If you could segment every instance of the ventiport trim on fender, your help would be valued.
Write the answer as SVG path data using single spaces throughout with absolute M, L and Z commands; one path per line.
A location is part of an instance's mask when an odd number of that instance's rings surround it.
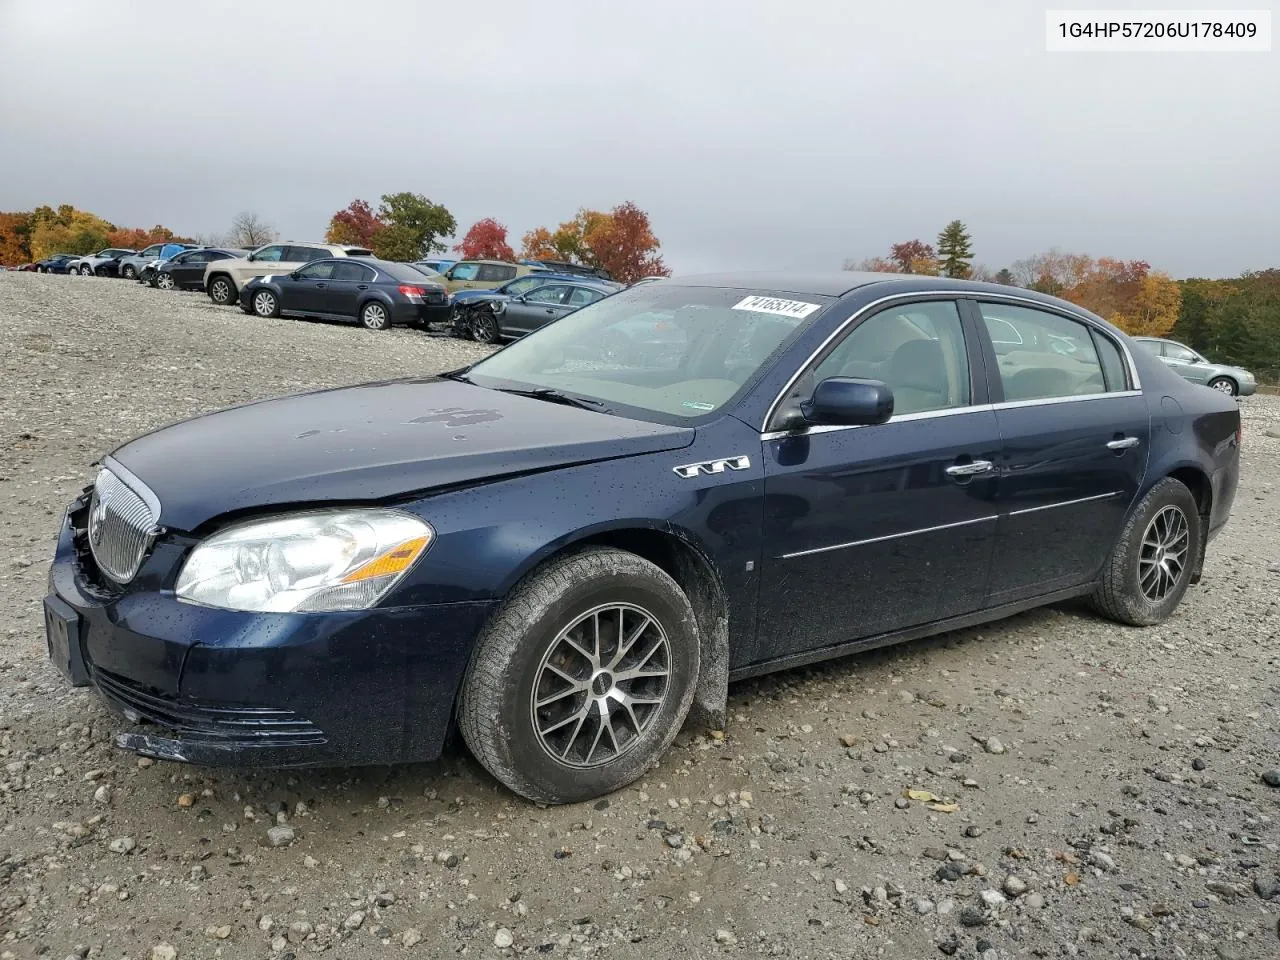
M 998 519 L 995 515 L 952 523 L 939 525 L 871 538 L 794 552 L 781 555 L 778 559 L 789 559 L 871 544 L 884 541 L 981 523 L 994 521 Z
M 722 473 L 728 470 L 740 471 L 750 469 L 750 458 L 746 456 L 736 456 L 727 458 L 677 466 L 672 468 L 675 473 L 682 478 L 689 479 L 702 475 L 710 475 Z

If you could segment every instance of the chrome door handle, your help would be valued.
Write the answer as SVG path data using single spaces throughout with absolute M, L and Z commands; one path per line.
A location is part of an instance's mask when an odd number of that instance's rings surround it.
M 982 460 L 975 460 L 969 463 L 952 465 L 944 469 L 949 477 L 968 477 L 992 471 L 994 467 L 993 462 Z
M 1112 450 L 1123 450 L 1137 446 L 1141 442 L 1139 437 L 1124 437 L 1126 438 L 1117 439 L 1107 442 L 1106 446 Z

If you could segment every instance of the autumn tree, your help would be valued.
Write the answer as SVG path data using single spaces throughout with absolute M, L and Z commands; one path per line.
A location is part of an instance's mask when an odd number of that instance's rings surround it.
M 524 259 L 555 259 L 560 255 L 554 246 L 551 233 L 546 227 L 537 227 L 525 233 L 521 241 L 521 249 L 520 256 Z
M 951 278 L 962 279 L 969 275 L 972 255 L 971 237 L 961 220 L 953 220 L 945 226 L 938 236 L 937 251 L 942 275 Z
M 373 249 L 379 257 L 390 260 L 413 261 L 434 252 L 444 252 L 448 247 L 441 239 L 453 235 L 457 226 L 453 215 L 442 205 L 434 203 L 423 195 L 409 192 L 382 195 L 378 216 L 386 225 L 375 237 Z
M 326 242 L 337 244 L 348 244 L 372 249 L 376 238 L 386 226 L 365 200 L 355 199 L 345 208 L 336 212 L 331 218 L 325 237 Z
M 1181 302 L 1181 291 L 1177 283 L 1165 273 L 1157 271 L 1146 274 L 1139 282 L 1131 302 L 1126 304 L 1123 310 L 1108 318 L 1127 333 L 1139 336 L 1165 336 L 1173 329 L 1178 319 Z
M 32 225 L 29 246 L 32 259 L 39 260 L 60 252 L 81 255 L 91 253 L 108 246 L 108 238 L 115 229 L 114 225 L 92 213 L 65 204 L 59 206 L 56 211 L 47 206 L 37 207 L 31 214 Z
M 509 261 L 515 260 L 515 254 L 507 240 L 507 227 L 491 217 L 476 222 L 468 231 L 461 242 L 453 246 L 453 250 L 467 260 L 486 259 Z
M 1092 258 L 1085 255 L 1063 253 L 1055 248 L 1047 252 L 1014 262 L 1011 266 L 1011 272 L 1017 285 L 1055 296 L 1078 284 L 1092 266 Z
M 660 244 L 653 231 L 647 214 L 632 202 L 623 202 L 607 213 L 583 208 L 571 219 L 560 224 L 554 232 L 542 227 L 527 232 L 522 239 L 522 256 L 531 259 L 558 259 L 605 270 L 619 282 L 630 283 L 647 276 L 669 276 L 670 272 L 659 254 Z
M 898 272 L 931 275 L 936 275 L 937 271 L 935 250 L 932 246 L 918 239 L 915 239 L 891 245 L 889 258 L 900 267 Z
M 257 213 L 249 211 L 244 211 L 234 216 L 228 236 L 228 243 L 233 246 L 247 248 L 255 248 L 274 241 L 279 237 L 274 227 Z
M 0 213 L 0 265 L 13 266 L 27 263 L 32 261 L 30 246 L 32 227 L 32 218 L 29 212 Z

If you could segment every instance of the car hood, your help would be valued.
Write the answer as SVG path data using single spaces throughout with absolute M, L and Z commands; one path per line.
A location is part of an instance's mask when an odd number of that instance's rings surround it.
M 160 501 L 162 525 L 189 531 L 220 515 L 243 510 L 327 502 L 380 501 L 507 476 L 684 447 L 693 441 L 694 430 L 638 421 L 435 378 L 418 378 L 374 383 L 278 398 L 212 413 L 156 430 L 119 447 L 111 456 L 148 486 Z

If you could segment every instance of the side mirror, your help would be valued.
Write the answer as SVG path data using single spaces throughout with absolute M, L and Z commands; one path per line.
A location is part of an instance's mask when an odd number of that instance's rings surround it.
M 526 299 L 524 295 L 517 295 L 510 298 L 510 302 L 520 303 L 522 304 L 526 302 Z
M 880 424 L 889 420 L 893 413 L 894 401 L 891 389 L 882 381 L 840 377 L 823 379 L 816 387 L 810 400 L 799 406 L 806 423 L 832 425 L 865 425 Z

